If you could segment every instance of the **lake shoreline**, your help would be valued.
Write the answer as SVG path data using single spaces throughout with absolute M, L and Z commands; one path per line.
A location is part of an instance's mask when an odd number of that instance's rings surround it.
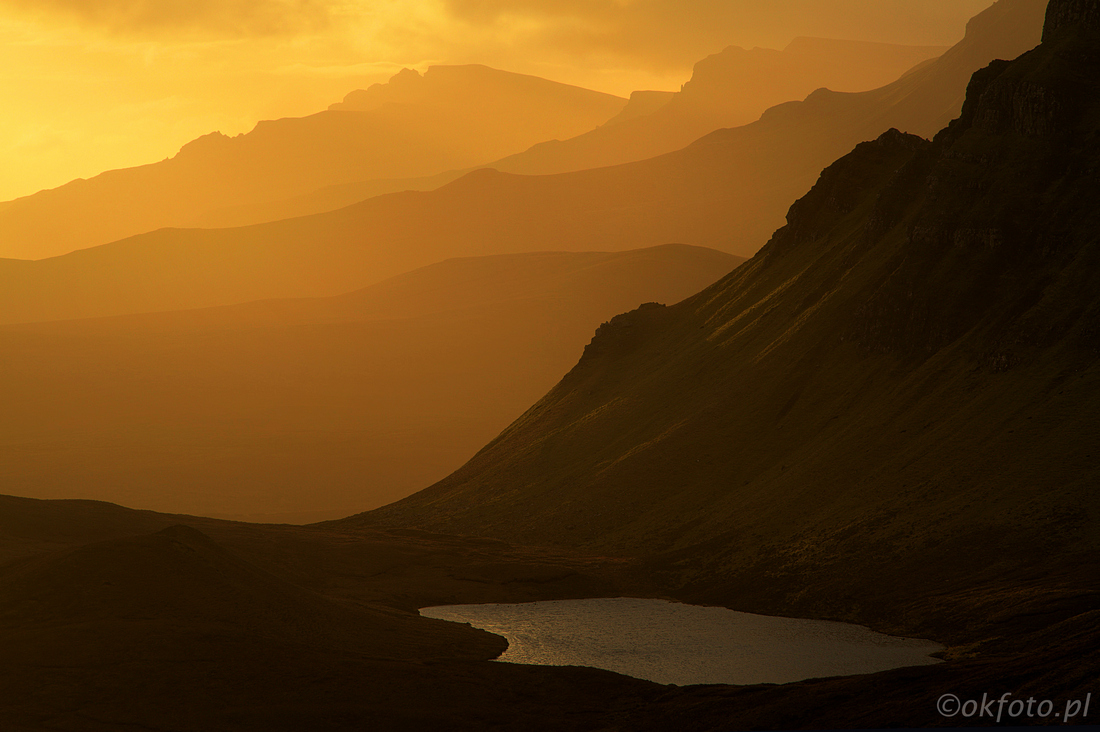
M 424 607 L 421 616 L 463 623 L 503 637 L 510 645 L 497 661 L 529 665 L 580 666 L 599 668 L 665 685 L 726 685 L 787 684 L 811 679 L 853 676 L 943 662 L 931 654 L 943 654 L 947 647 L 935 641 L 884 635 L 864 626 L 836 621 L 763 615 L 657 599 L 620 597 L 540 601 L 525 603 L 491 603 Z

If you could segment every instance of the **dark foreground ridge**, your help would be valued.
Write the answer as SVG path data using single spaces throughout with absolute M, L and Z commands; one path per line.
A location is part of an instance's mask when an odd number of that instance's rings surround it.
M 1026 651 L 1018 636 L 1048 627 L 1042 649 L 1073 639 L 1053 666 L 1068 669 L 1095 646 L 1096 635 L 1078 635 L 1100 608 L 1097 480 L 1100 476 L 1100 295 L 1094 285 L 1100 269 L 1100 58 L 1094 2 L 1051 2 L 1044 45 L 1014 61 L 998 61 L 973 76 L 962 115 L 930 142 L 892 130 L 826 168 L 812 192 L 791 207 L 787 223 L 754 259 L 699 295 L 672 308 L 639 310 L 602 327 L 581 361 L 548 395 L 454 475 L 409 499 L 349 520 L 346 525 L 407 526 L 641 556 L 683 597 L 749 610 L 844 619 L 947 641 L 950 659 Z
M 1100 54 L 1094 32 L 1069 24 L 1015 62 L 999 61 L 973 76 L 963 114 L 931 142 L 892 130 L 827 167 L 813 189 L 789 210 L 788 222 L 754 259 L 700 294 L 671 308 L 646 306 L 602 326 L 578 364 L 550 393 L 457 473 L 406 500 L 351 520 L 374 525 L 409 525 L 583 547 L 722 559 L 715 575 L 749 569 L 796 576 L 799 587 L 814 576 L 854 561 L 886 569 L 948 561 L 962 577 L 991 566 L 1070 566 L 1096 549 L 1095 515 L 1097 368 L 1100 355 L 1100 298 L 1094 286 L 1100 255 Z M 1052 18 L 1074 15 L 1062 1 L 1051 5 Z M 909 594 L 927 592 L 909 576 Z

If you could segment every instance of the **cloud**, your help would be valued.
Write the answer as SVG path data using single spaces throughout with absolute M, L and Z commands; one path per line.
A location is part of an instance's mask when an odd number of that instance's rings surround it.
M 297 34 L 319 30 L 327 26 L 331 19 L 330 5 L 324 0 L 0 0 L 0 8 L 13 9 L 27 15 L 50 21 L 65 18 L 82 26 L 96 27 L 116 33 L 131 35 L 192 35 L 246 37 Z
M 990 0 L 748 0 L 512 0 L 445 0 L 445 6 L 451 17 L 473 25 L 526 35 L 521 44 L 579 54 L 616 56 L 628 61 L 657 67 L 689 63 L 729 45 L 782 47 L 795 36 L 805 35 L 927 45 L 947 45 L 961 38 L 967 20 L 990 4 Z

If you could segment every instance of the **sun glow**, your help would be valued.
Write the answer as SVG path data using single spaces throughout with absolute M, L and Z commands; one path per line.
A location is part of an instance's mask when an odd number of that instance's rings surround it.
M 939 45 L 955 41 L 964 19 L 986 2 L 932 3 L 904 19 L 893 2 L 888 9 L 863 8 L 860 13 L 842 13 L 833 8 L 806 9 L 804 3 L 702 2 L 687 8 L 668 0 L 646 3 L 602 2 L 586 3 L 533 0 L 517 3 L 434 0 L 412 3 L 394 1 L 252 0 L 190 2 L 38 0 L 0 0 L 0 140 L 0 201 L 110 169 L 153 162 L 172 155 L 189 140 L 217 129 L 229 135 L 247 131 L 260 119 L 307 115 L 325 108 L 352 90 L 382 81 L 405 66 L 423 70 L 429 63 L 479 63 L 626 96 L 635 89 L 675 89 L 689 78 L 694 62 L 731 44 L 782 47 L 794 33 Z M 848 0 L 844 5 L 865 6 L 861 0 Z

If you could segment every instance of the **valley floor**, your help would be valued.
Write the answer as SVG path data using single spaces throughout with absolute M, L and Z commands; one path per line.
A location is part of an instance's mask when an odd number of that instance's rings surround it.
M 981 719 L 947 718 L 937 712 L 937 699 L 948 693 L 967 701 L 989 695 L 1053 700 L 1061 713 L 1067 702 L 1096 692 L 1095 656 L 1100 649 L 1100 595 L 1095 564 L 1084 561 L 1070 574 L 988 578 L 982 586 L 951 586 L 939 597 L 883 598 L 903 622 L 846 616 L 889 632 L 932 629 L 948 646 L 945 664 L 777 686 L 666 687 L 594 669 L 514 666 L 487 662 L 502 650 L 499 638 L 462 626 L 420 618 L 416 609 L 427 605 L 629 595 L 699 601 L 698 577 L 691 589 L 677 578 L 674 565 L 657 559 L 606 557 L 408 530 L 377 531 L 255 525 L 133 511 L 102 503 L 0 498 L 0 640 L 6 655 L 0 671 L 0 721 L 4 730 L 337 730 L 346 729 L 701 730 L 929 726 L 990 723 Z M 781 615 L 788 608 L 745 594 L 709 602 Z M 875 594 L 875 577 L 864 582 L 869 598 Z M 1013 724 L 1050 721 L 1024 717 Z

